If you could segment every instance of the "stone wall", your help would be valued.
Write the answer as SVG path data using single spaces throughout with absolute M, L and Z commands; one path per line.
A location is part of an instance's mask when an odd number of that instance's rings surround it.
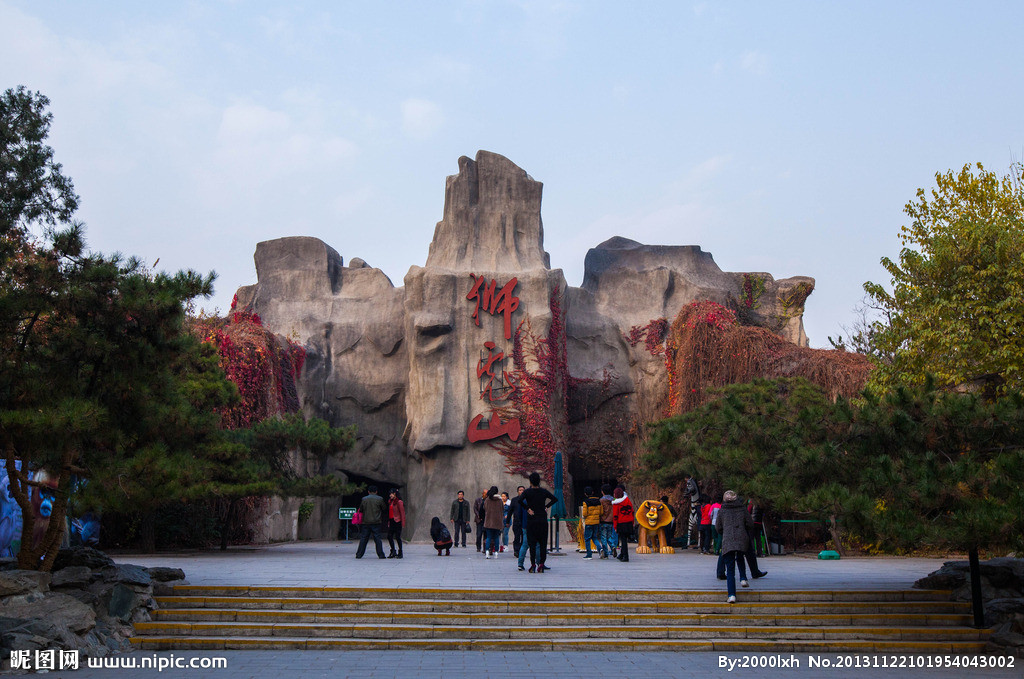
M 560 269 L 552 269 L 544 247 L 541 214 L 542 185 L 502 155 L 480 151 L 475 159 L 459 158 L 459 173 L 447 178 L 443 219 L 436 225 L 425 265 L 411 267 L 400 289 L 381 271 L 354 257 L 346 268 L 339 252 L 315 238 L 285 238 L 258 244 L 255 257 L 258 283 L 238 290 L 238 305 L 260 314 L 267 329 L 303 342 L 308 355 L 298 388 L 303 411 L 338 426 L 357 424 L 359 434 L 354 449 L 331 460 L 331 471 L 402 488 L 409 518 L 405 538 L 424 540 L 432 515 L 447 520 L 450 503 L 460 489 L 472 500 L 492 484 L 511 491 L 523 480 L 506 474 L 502 457 L 485 441 L 470 442 L 467 432 L 476 415 L 487 421 L 492 407 L 478 369 L 490 354 L 512 354 L 511 332 L 524 323 L 538 336 L 545 336 L 551 321 L 550 295 L 559 295 L 566 317 L 569 374 L 600 382 L 600 388 L 583 385 L 564 427 L 584 436 L 605 415 L 640 417 L 665 391 L 666 380 L 663 362 L 628 345 L 623 337 L 631 327 L 661 317 L 672 319 L 687 303 L 704 298 L 736 307 L 743 296 L 744 274 L 724 272 L 697 246 L 648 246 L 623 238 L 612 238 L 587 252 L 583 287 L 569 288 Z M 802 320 L 804 298 L 813 290 L 814 279 L 799 277 L 776 280 L 768 273 L 756 273 L 765 288 L 747 321 L 767 325 L 794 343 L 807 345 Z M 338 528 L 328 500 L 305 531 L 306 537 L 334 538 Z M 492 284 L 496 296 L 515 279 L 516 307 L 506 314 L 485 296 Z M 282 510 L 280 524 L 270 531 L 279 537 L 292 530 Z M 628 432 L 620 431 L 622 448 L 629 448 Z

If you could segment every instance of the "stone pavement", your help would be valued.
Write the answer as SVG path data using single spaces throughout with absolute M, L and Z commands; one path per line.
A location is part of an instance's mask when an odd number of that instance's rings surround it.
M 572 549 L 566 556 L 549 556 L 550 572 L 538 576 L 519 571 L 509 553 L 488 561 L 472 547 L 454 549 L 451 557 L 438 557 L 428 544 L 406 545 L 405 559 L 377 560 L 371 545 L 363 559 L 355 560 L 355 542 L 304 542 L 217 551 L 152 555 L 114 554 L 118 563 L 181 567 L 192 584 L 390 587 L 556 588 L 561 589 L 638 588 L 726 589 L 714 576 L 715 557 L 702 556 L 692 550 L 671 555 L 632 555 L 629 565 L 612 560 L 585 560 Z M 772 663 L 773 656 L 762 654 L 679 653 L 561 653 L 457 652 L 201 651 L 154 652 L 137 651 L 120 658 L 125 661 L 227 658 L 227 669 L 83 669 L 73 672 L 50 672 L 51 676 L 85 679 L 217 677 L 223 679 L 294 677 L 404 677 L 463 677 L 546 676 L 600 676 L 632 678 L 785 677 L 896 677 L 910 679 L 929 677 L 1020 677 L 1022 661 L 1017 659 L 1013 668 L 992 669 L 930 668 L 895 669 L 854 667 L 847 669 L 812 668 L 807 654 L 779 654 L 773 662 L 798 661 L 799 667 L 736 669 L 720 668 L 721 659 L 763 658 Z M 808 555 L 767 557 L 760 564 L 770 575 L 750 584 L 757 589 L 902 589 L 942 565 L 943 559 L 873 557 L 820 561 Z M 842 660 L 856 663 L 856 656 L 844 654 Z M 885 661 L 881 655 L 868 662 Z
M 989 669 L 931 668 L 897 669 L 831 668 L 811 667 L 808 654 L 779 654 L 776 661 L 799 663 L 795 667 L 728 670 L 720 666 L 722 660 L 771 659 L 769 654 L 670 653 L 631 654 L 621 653 L 565 653 L 553 652 L 519 653 L 470 651 L 455 653 L 433 651 L 417 652 L 398 651 L 376 652 L 285 651 L 151 652 L 137 651 L 122 657 L 140 663 L 143 658 L 184 659 L 182 660 L 224 658 L 229 663 L 226 669 L 144 669 L 82 669 L 72 672 L 52 672 L 48 675 L 70 679 L 273 679 L 280 677 L 299 678 L 417 679 L 421 677 L 465 678 L 478 679 L 517 677 L 575 677 L 629 679 L 709 679 L 720 677 L 776 678 L 803 677 L 825 677 L 839 679 L 862 679 L 866 677 L 890 677 L 894 679 L 934 679 L 940 677 L 988 677 L 1016 679 L 1021 676 L 1021 660 L 1017 660 L 1014 668 Z M 846 654 L 820 657 L 854 663 L 858 656 Z M 885 661 L 885 656 L 862 656 L 862 662 Z
M 518 571 L 510 551 L 488 561 L 473 545 L 452 550 L 451 557 L 438 557 L 429 544 L 407 544 L 404 559 L 378 560 L 371 542 L 363 559 L 355 559 L 356 542 L 332 541 L 285 543 L 262 547 L 233 548 L 228 550 L 151 555 L 112 554 L 116 562 L 182 568 L 190 584 L 374 587 L 443 587 L 592 589 L 605 587 L 623 589 L 725 589 L 725 584 L 715 578 L 716 557 L 700 555 L 696 550 L 679 550 L 673 555 L 639 555 L 632 553 L 628 565 L 612 559 L 583 559 L 572 544 L 566 556 L 548 556 L 549 573 L 534 575 Z M 941 567 L 944 559 L 869 557 L 822 561 L 811 555 L 788 555 L 763 558 L 758 563 L 770 576 L 750 583 L 757 588 L 793 590 L 816 589 L 902 589 L 911 587 L 914 581 Z M 629 570 L 630 576 L 623 579 L 623 569 Z

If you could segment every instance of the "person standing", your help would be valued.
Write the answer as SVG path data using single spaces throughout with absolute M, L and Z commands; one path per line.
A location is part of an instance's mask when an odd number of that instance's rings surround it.
M 504 521 L 504 505 L 502 497 L 498 492 L 497 486 L 492 486 L 487 492 L 483 505 L 483 514 L 484 518 L 483 527 L 486 532 L 486 536 L 484 544 L 487 559 L 497 557 L 501 531 Z
M 502 529 L 502 541 L 499 551 L 504 552 L 508 545 L 508 535 L 510 526 L 508 516 L 511 501 L 507 492 L 502 492 L 501 497 L 503 502 L 502 519 L 503 526 Z
M 457 495 L 457 499 L 452 503 L 450 513 L 450 520 L 453 524 L 454 546 L 459 546 L 459 538 L 461 533 L 461 547 L 466 548 L 466 528 L 469 523 L 471 508 L 469 502 L 465 499 L 464 492 L 460 490 Z
M 482 551 L 482 547 L 484 536 L 484 502 L 487 497 L 487 490 L 483 490 L 480 496 L 473 502 L 474 520 L 476 527 L 476 546 L 478 552 Z
M 613 522 L 619 541 L 619 554 L 616 558 L 622 562 L 628 562 L 628 541 L 633 532 L 634 510 L 630 500 L 622 487 L 618 485 L 613 492 Z
M 518 556 L 523 543 L 523 530 L 525 523 L 525 508 L 522 503 L 522 495 L 525 490 L 525 486 L 518 486 L 517 491 L 517 496 L 511 500 L 508 508 L 506 521 L 511 527 L 513 534 L 513 553 Z
M 388 519 L 387 538 L 389 543 L 390 551 L 388 558 L 403 558 L 403 546 L 401 533 L 406 519 L 405 514 L 404 502 L 401 498 L 398 490 L 394 489 L 389 493 L 388 508 Z M 397 539 L 398 549 L 396 554 L 394 541 Z
M 383 498 L 378 495 L 376 485 L 370 485 L 367 489 L 367 494 L 362 500 L 357 511 L 362 513 L 363 518 L 360 527 L 360 539 L 355 557 L 359 559 L 363 557 L 369 539 L 372 535 L 379 560 L 386 558 L 382 547 L 381 533 L 381 525 L 388 513 Z
M 557 498 L 548 490 L 540 487 L 540 475 L 536 471 L 529 475 L 530 488 L 523 492 L 523 501 L 527 509 L 527 519 L 526 523 L 527 543 L 531 556 L 531 563 L 530 572 L 543 573 L 546 569 L 545 565 L 547 548 L 547 509 L 557 502 Z
M 735 572 L 738 563 L 741 587 L 748 587 L 743 556 L 749 545 L 749 532 L 754 524 L 744 504 L 738 497 L 736 491 L 728 490 L 724 493 L 722 508 L 719 510 L 716 527 L 722 535 L 722 550 L 726 575 L 728 595 L 727 603 L 736 603 L 736 591 Z
M 617 539 L 614 527 L 614 512 L 612 491 L 612 487 L 608 484 L 604 484 L 601 488 L 602 496 L 600 497 L 601 509 L 601 514 L 599 526 L 599 533 L 604 546 L 601 557 L 603 559 L 608 557 L 609 553 L 613 557 L 617 557 L 616 550 Z
M 593 489 L 588 486 L 584 490 L 583 510 L 585 514 L 581 517 L 584 527 L 584 534 L 583 539 L 586 551 L 584 559 L 592 559 L 591 541 L 593 541 L 598 552 L 603 555 L 605 548 L 599 536 L 599 527 L 602 510 L 600 499 L 594 495 Z
M 712 513 L 713 507 L 708 496 L 701 496 L 700 542 L 701 554 L 712 554 Z

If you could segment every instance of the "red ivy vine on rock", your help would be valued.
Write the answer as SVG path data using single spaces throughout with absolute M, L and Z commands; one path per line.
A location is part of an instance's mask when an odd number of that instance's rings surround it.
M 683 307 L 669 328 L 663 345 L 650 347 L 650 336 L 657 333 L 659 319 L 645 326 L 632 328 L 625 338 L 633 347 L 645 338 L 651 355 L 664 355 L 668 379 L 668 403 L 666 416 L 688 411 L 713 398 L 715 388 L 730 384 L 748 382 L 759 377 L 803 377 L 823 388 L 834 398 L 840 395 L 851 397 L 860 393 L 872 367 L 866 357 L 855 353 L 812 349 L 795 345 L 765 328 L 740 325 L 735 312 L 715 302 L 699 301 Z
M 220 364 L 226 375 L 238 388 L 241 398 L 238 403 L 221 411 L 223 426 L 229 429 L 246 428 L 272 415 L 297 411 L 299 407 L 296 383 L 304 364 L 306 353 L 303 347 L 288 339 L 278 337 L 264 328 L 259 315 L 246 310 L 236 311 L 237 295 L 232 302 L 231 315 L 225 319 L 197 319 L 193 324 L 193 332 L 202 341 L 215 346 L 220 358 Z
M 567 420 L 567 401 L 566 392 L 569 381 L 564 317 L 558 287 L 551 290 L 549 301 L 551 321 L 547 335 L 543 338 L 534 334 L 529 320 L 520 324 L 513 337 L 513 370 L 508 374 L 515 387 L 509 404 L 499 410 L 502 420 L 520 418 L 521 432 L 517 442 L 504 437 L 490 444 L 504 456 L 506 470 L 511 474 L 527 475 L 534 471 L 540 471 L 549 484 L 553 482 L 554 452 L 564 449 L 563 437 L 555 433 L 562 430 Z

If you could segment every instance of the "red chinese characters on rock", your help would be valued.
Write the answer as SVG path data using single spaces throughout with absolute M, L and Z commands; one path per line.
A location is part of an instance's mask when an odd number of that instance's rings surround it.
M 498 438 L 504 435 L 508 435 L 512 441 L 518 441 L 521 429 L 519 419 L 513 419 L 506 422 L 501 422 L 497 412 L 492 410 L 487 429 L 478 428 L 484 418 L 483 414 L 477 415 L 470 423 L 467 435 L 469 442 L 476 442 Z
M 476 325 L 480 326 L 480 310 L 494 315 L 502 314 L 504 323 L 504 337 L 511 340 L 511 315 L 519 306 L 519 298 L 513 294 L 518 281 L 515 277 L 501 287 L 494 278 L 488 282 L 485 276 L 470 274 L 474 282 L 471 290 L 466 298 L 471 301 L 476 300 L 476 308 L 472 316 Z M 504 351 L 496 351 L 498 345 L 488 340 L 484 346 L 488 353 L 480 359 L 476 368 L 477 377 L 481 384 L 481 399 L 491 403 L 507 400 L 515 388 L 502 366 L 505 356 Z M 491 440 L 507 435 L 514 441 L 518 440 L 522 428 L 519 419 L 502 421 L 497 411 L 492 409 L 485 424 L 485 414 L 476 415 L 470 423 L 466 435 L 470 442 Z
M 466 298 L 476 301 L 476 308 L 472 316 L 477 326 L 480 326 L 479 313 L 483 310 L 493 315 L 502 314 L 504 322 L 504 339 L 511 339 L 511 314 L 519 307 L 519 298 L 513 294 L 518 281 L 515 277 L 499 289 L 497 281 L 492 278 L 488 284 L 485 275 L 478 276 L 471 273 L 474 283 Z

